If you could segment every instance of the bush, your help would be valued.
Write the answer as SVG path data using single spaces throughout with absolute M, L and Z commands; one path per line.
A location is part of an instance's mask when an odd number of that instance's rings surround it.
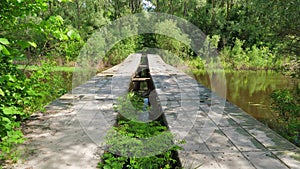
M 160 168 L 168 169 L 175 165 L 177 162 L 171 152 L 181 149 L 179 146 L 174 146 L 170 148 L 170 145 L 172 145 L 172 134 L 167 131 L 167 127 L 161 125 L 159 122 L 155 121 L 148 123 L 142 123 L 130 121 L 119 121 L 118 126 L 108 133 L 106 144 L 108 151 L 104 153 L 101 164 L 100 162 L 97 168 L 132 168 L 136 169 L 145 168 L 153 169 Z M 150 141 L 147 142 L 147 138 L 151 138 Z M 156 153 L 162 151 L 162 153 L 157 155 Z M 163 151 L 169 149 L 165 152 Z
M 173 144 L 173 135 L 168 131 L 166 126 L 162 125 L 162 120 L 153 121 L 148 123 L 139 122 L 133 117 L 126 114 L 127 117 L 119 115 L 118 124 L 111 130 L 107 133 L 106 140 L 106 151 L 102 157 L 102 162 L 98 163 L 98 168 L 112 168 L 117 169 L 128 168 L 137 169 L 144 168 L 155 169 L 159 168 L 168 169 L 173 168 L 177 163 L 177 161 L 172 153 L 182 148 Z M 121 98 L 116 106 L 116 110 L 119 112 L 127 112 L 134 115 L 140 111 L 146 110 L 143 105 L 142 98 L 135 94 L 129 93 L 127 97 Z M 128 111 L 136 111 L 132 113 Z M 129 117 L 131 119 L 125 119 Z M 159 155 L 158 152 L 162 152 Z
M 16 144 L 21 144 L 24 140 L 21 128 L 21 122 L 30 116 L 35 111 L 40 110 L 48 103 L 66 92 L 63 82 L 61 77 L 53 74 L 53 64 L 45 63 L 35 71 L 31 72 L 30 77 L 26 77 L 24 73 L 17 69 L 16 65 L 12 64 L 10 57 L 3 56 L 0 62 L 0 72 L 1 76 L 0 81 L 0 147 L 0 159 L 11 159 L 16 160 L 16 152 L 14 148 Z
M 285 89 L 281 90 L 275 90 L 271 95 L 272 101 L 272 107 L 275 113 L 276 126 L 274 126 L 275 128 L 279 133 L 290 141 L 299 146 L 300 146 L 300 98 L 299 96 L 300 92 L 299 87 L 298 89 L 292 90 Z
M 272 69 L 275 65 L 275 61 L 276 55 L 270 51 L 271 50 L 267 47 L 258 47 L 254 45 L 250 48 L 249 48 L 244 49 L 243 47 L 244 43 L 245 42 L 238 39 L 236 39 L 235 43 L 233 47 L 234 48 L 227 47 L 223 48 L 223 49 L 220 53 L 220 55 L 223 61 L 223 64 L 224 68 L 235 69 L 252 69 L 256 70 L 267 69 Z
M 277 122 L 275 128 L 280 134 L 298 146 L 300 146 L 300 86 L 299 82 L 300 78 L 299 73 L 300 75 L 300 59 L 297 56 L 291 57 L 291 62 L 285 65 L 280 68 L 281 73 L 293 79 L 294 84 L 292 89 L 274 90 L 271 96 L 272 100 L 272 108 L 275 113 L 275 117 Z
M 9 158 L 14 160 L 16 156 L 12 149 L 13 149 L 14 145 L 20 143 L 24 141 L 22 133 L 20 129 L 20 122 L 23 118 L 28 116 L 28 114 L 24 112 L 25 104 L 24 100 L 27 96 L 26 86 L 24 84 L 26 77 L 17 69 L 15 65 L 11 64 L 12 62 L 11 57 L 0 53 L 1 57 L 0 58 L 0 68 L 1 66 L 0 73 L 0 160 L 4 159 Z

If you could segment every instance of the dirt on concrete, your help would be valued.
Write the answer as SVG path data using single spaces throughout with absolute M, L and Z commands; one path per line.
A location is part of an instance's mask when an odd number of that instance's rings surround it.
M 30 119 L 23 124 L 23 130 L 26 140 L 18 149 L 20 157 L 17 163 L 13 164 L 7 164 L 3 167 L 6 169 L 91 169 L 95 169 L 100 159 L 101 150 L 87 135 L 82 128 L 76 116 L 76 112 L 72 107 L 71 101 L 60 100 L 56 100 L 46 107 L 47 111 L 44 113 L 36 113 L 32 115 Z

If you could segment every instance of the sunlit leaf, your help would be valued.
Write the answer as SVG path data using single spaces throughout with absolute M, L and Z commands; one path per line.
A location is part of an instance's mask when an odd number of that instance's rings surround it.
M 9 75 L 7 76 L 9 81 L 14 82 L 17 80 L 15 76 Z
M 72 30 L 71 30 L 67 32 L 68 37 L 72 40 L 77 39 L 75 40 L 80 40 L 80 36 L 76 31 Z
M 32 42 L 28 41 L 28 44 L 35 48 L 37 47 L 37 44 L 34 42 Z
M 71 38 L 75 31 L 73 30 L 71 30 L 67 32 L 67 35 Z
M 4 52 L 3 53 L 3 54 L 8 55 L 10 55 L 10 53 L 5 46 L 2 45 L 1 47 L 2 49 L 0 51 Z
M 0 38 L 0 43 L 4 45 L 6 45 L 10 44 L 8 40 L 5 38 Z
M 3 108 L 3 113 L 7 115 L 16 114 L 18 114 L 18 112 L 15 107 L 7 107 Z
M 58 2 L 72 2 L 72 0 L 58 0 Z
M 5 94 L 1 88 L 0 89 L 0 94 L 1 96 L 5 96 Z

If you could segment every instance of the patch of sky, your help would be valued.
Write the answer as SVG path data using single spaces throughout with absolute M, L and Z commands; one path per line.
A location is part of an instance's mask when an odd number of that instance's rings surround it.
M 155 7 L 152 3 L 151 1 L 147 0 L 143 0 L 142 2 L 143 8 L 144 10 L 151 11 L 155 9 Z

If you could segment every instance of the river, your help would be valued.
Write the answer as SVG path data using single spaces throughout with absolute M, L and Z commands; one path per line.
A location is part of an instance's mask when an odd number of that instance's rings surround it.
M 265 122 L 272 116 L 271 104 L 271 100 L 270 95 L 275 89 L 292 88 L 292 82 L 289 78 L 285 77 L 278 73 L 271 71 L 235 71 L 231 72 L 225 73 L 227 88 L 226 98 L 227 100 L 243 109 L 246 112 L 260 121 Z M 210 75 L 206 72 L 207 73 L 196 74 L 195 79 L 200 83 L 210 88 L 210 78 L 208 77 L 213 77 L 211 72 Z

